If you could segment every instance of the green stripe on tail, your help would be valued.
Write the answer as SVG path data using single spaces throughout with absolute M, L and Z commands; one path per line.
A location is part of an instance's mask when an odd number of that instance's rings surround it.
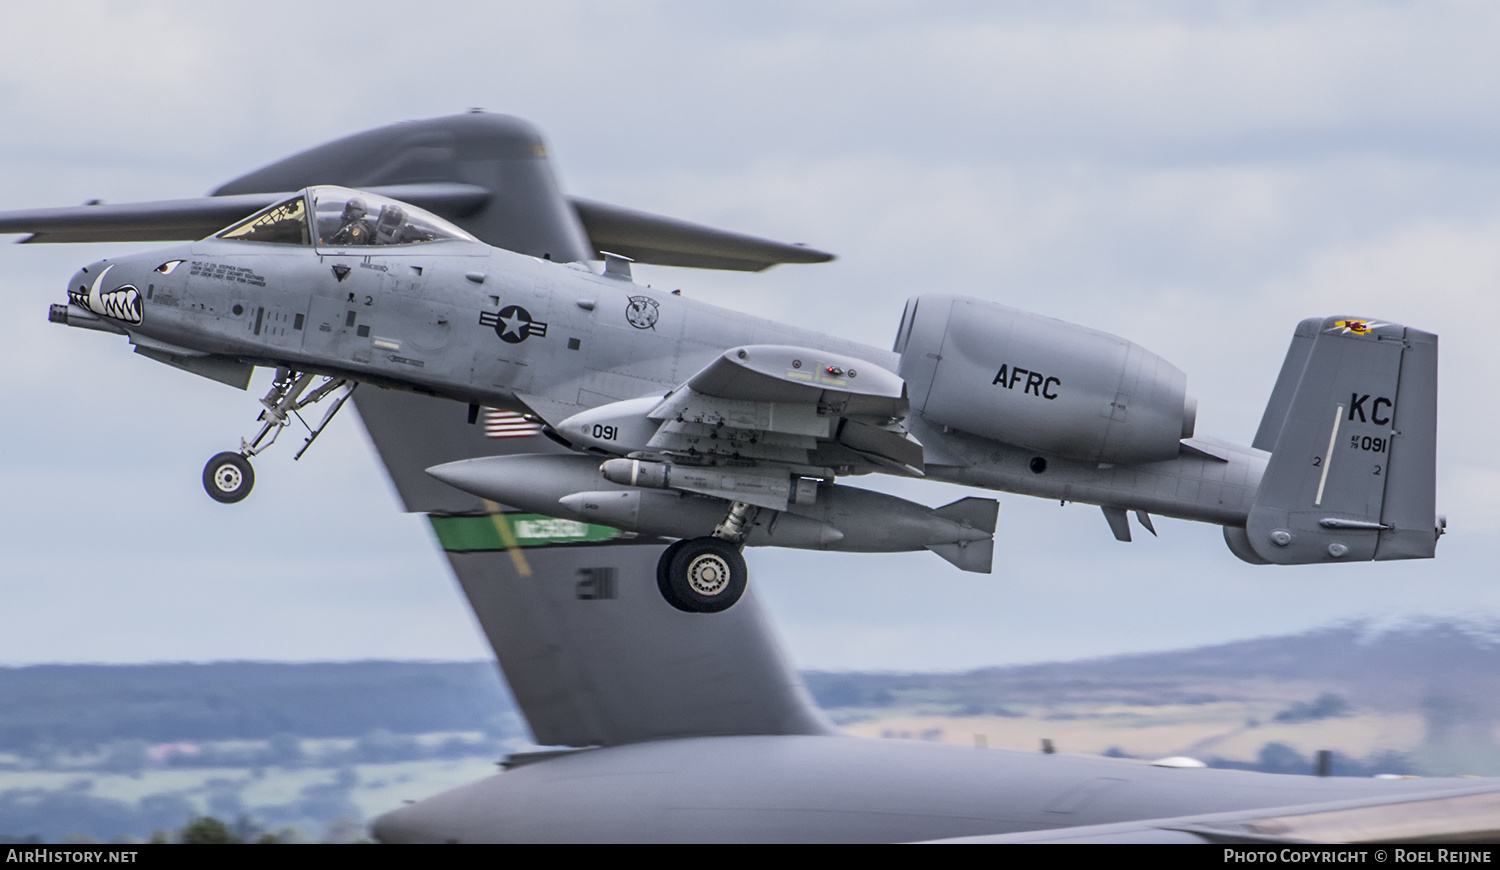
M 624 533 L 611 527 L 555 518 L 533 513 L 506 513 L 505 517 L 514 533 L 518 544 L 523 548 L 565 544 L 602 542 L 620 537 Z M 472 516 L 430 516 L 429 519 L 441 546 L 448 552 L 461 552 L 505 550 L 506 546 L 492 518 L 488 515 Z

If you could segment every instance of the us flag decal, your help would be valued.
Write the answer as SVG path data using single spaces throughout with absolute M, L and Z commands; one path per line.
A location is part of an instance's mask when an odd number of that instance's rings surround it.
M 523 415 L 490 408 L 484 408 L 484 424 L 486 437 L 493 439 L 532 437 L 540 433 L 542 428 L 541 424 L 529 421 Z

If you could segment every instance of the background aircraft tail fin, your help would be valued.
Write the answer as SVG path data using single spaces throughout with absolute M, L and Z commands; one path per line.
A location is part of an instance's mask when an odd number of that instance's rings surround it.
M 711 615 L 682 613 L 664 602 L 656 586 L 655 563 L 665 543 L 599 526 L 513 512 L 447 486 L 424 472 L 428 467 L 460 459 L 524 452 L 563 452 L 547 439 L 528 436 L 516 415 L 485 417 L 493 427 L 471 423 L 464 404 L 388 390 L 364 389 L 352 400 L 407 511 L 425 512 L 538 744 L 588 746 L 695 735 L 828 734 L 836 731 L 811 700 L 751 590 L 729 611 Z M 827 254 L 595 203 L 576 206 L 562 195 L 536 128 L 516 118 L 480 113 L 394 125 L 318 146 L 222 185 L 215 197 L 261 194 L 326 183 L 356 187 L 418 183 L 467 196 L 452 184 L 477 185 L 492 196 L 454 204 L 446 213 L 475 236 L 506 249 L 561 261 L 589 259 L 603 242 L 642 261 L 755 270 L 780 262 L 814 262 Z M 48 224 L 10 223 L 12 230 L 74 231 L 81 212 Z
M 1300 323 L 1253 445 L 1272 452 L 1243 533 L 1225 532 L 1232 550 L 1276 564 L 1431 558 L 1436 545 L 1435 478 L 1437 336 L 1398 324 L 1333 316 Z
M 462 404 L 389 390 L 367 389 L 354 397 L 361 419 L 408 511 L 425 513 L 538 744 L 579 746 L 606 745 L 696 735 L 836 734 L 789 663 L 752 587 L 732 609 L 713 615 L 682 613 L 663 601 L 656 583 L 656 564 L 665 542 L 600 526 L 517 512 L 488 503 L 434 480 L 423 469 L 442 462 L 487 455 L 567 452 L 542 437 L 485 437 L 490 416 L 470 426 Z

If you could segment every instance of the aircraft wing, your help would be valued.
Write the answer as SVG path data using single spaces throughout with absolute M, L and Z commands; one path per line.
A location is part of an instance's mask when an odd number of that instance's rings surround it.
M 612 745 L 678 736 L 814 734 L 834 733 L 787 660 L 752 588 L 734 608 L 711 618 L 676 611 L 661 598 L 656 585 L 656 563 L 665 541 L 623 534 L 606 527 L 522 513 L 485 502 L 434 480 L 423 469 L 457 459 L 516 453 L 566 453 L 516 416 L 489 411 L 484 421 L 470 426 L 464 405 L 396 391 L 364 389 L 353 399 L 368 433 L 408 511 L 427 513 L 435 536 L 472 607 L 538 744 L 577 746 Z
M 1405 794 L 1290 807 L 1275 807 L 1233 812 L 1042 830 L 1002 835 L 955 838 L 934 843 L 1150 843 L 1259 844 L 1338 843 L 1359 844 L 1472 844 L 1500 842 L 1500 782 L 1491 781 L 1479 787 L 1417 797 Z
M 812 468 L 872 464 L 899 473 L 921 475 L 923 466 L 923 448 L 901 425 L 909 410 L 903 382 L 897 375 L 873 363 L 829 352 L 788 346 L 756 345 L 729 349 L 666 398 L 648 415 L 662 424 L 649 443 L 649 449 L 677 458 L 719 453 L 729 458 Z

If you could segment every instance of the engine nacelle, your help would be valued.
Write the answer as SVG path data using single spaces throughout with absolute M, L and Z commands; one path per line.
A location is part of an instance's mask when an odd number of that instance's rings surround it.
M 899 373 L 906 383 L 912 409 L 932 423 L 1041 452 L 1093 462 L 1131 463 L 1167 460 L 1179 454 L 1180 440 L 1193 434 L 1197 401 L 1186 394 L 1186 377 L 1181 370 L 1134 343 L 1106 333 L 977 299 L 934 295 L 909 299 L 894 348 L 901 356 Z

